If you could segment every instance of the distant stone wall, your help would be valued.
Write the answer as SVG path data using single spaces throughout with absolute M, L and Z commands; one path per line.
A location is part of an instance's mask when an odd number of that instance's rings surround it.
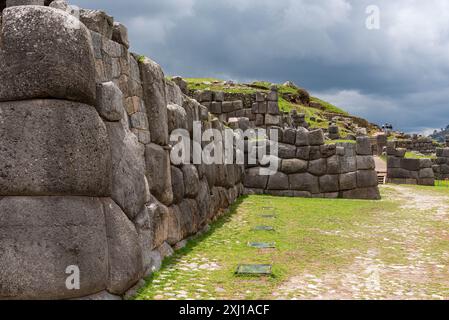
M 368 137 L 357 137 L 357 143 L 350 143 L 324 144 L 324 135 L 321 129 L 310 131 L 304 128 L 280 130 L 281 142 L 279 145 L 278 160 L 280 171 L 273 175 L 267 176 L 260 176 L 260 163 L 247 166 L 244 182 L 246 194 L 267 194 L 280 196 L 326 198 L 380 199 L 377 176 L 375 169 L 375 163 L 371 151 L 371 145 Z
M 447 148 L 440 148 L 436 149 L 436 152 L 437 158 L 434 163 L 433 168 L 432 166 L 435 176 L 435 178 L 439 180 L 445 180 L 449 179 L 449 147 Z
M 412 139 L 398 140 L 397 143 L 397 148 L 403 148 L 407 150 L 408 151 L 413 151 L 418 152 L 424 154 L 431 154 L 436 152 L 436 146 L 431 138 L 425 137 L 419 137 L 415 135 Z
M 210 113 L 216 116 L 223 122 L 227 122 L 232 118 L 247 118 L 251 127 L 283 126 L 283 116 L 279 110 L 278 93 L 274 88 L 268 93 L 258 92 L 253 94 L 235 93 L 226 93 L 219 91 L 213 91 L 207 90 L 194 92 L 193 97 L 203 105 L 207 107 Z
M 435 182 L 435 176 L 432 167 L 432 161 L 429 159 L 407 159 L 405 156 L 407 150 L 403 148 L 396 148 L 397 142 L 393 141 L 389 141 L 387 147 L 387 179 L 389 183 L 402 184 L 412 184 L 434 186 Z

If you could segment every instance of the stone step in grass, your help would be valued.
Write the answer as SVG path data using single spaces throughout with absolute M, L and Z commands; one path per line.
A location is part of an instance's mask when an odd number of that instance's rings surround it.
M 275 214 L 261 214 L 260 217 L 266 219 L 276 219 L 277 217 L 277 215 Z
M 272 274 L 272 265 L 266 264 L 240 264 L 237 268 L 235 274 L 238 275 L 261 276 L 267 276 Z
M 261 226 L 257 226 L 253 228 L 253 231 L 267 231 L 274 232 L 275 230 L 275 228 L 270 226 L 260 225 Z
M 270 242 L 249 242 L 248 245 L 250 247 L 258 249 L 274 249 L 276 248 L 276 244 L 274 242 L 268 243 Z

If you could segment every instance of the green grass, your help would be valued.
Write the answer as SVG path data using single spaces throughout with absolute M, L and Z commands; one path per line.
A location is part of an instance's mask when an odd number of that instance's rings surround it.
M 327 102 L 315 97 L 311 97 L 311 101 L 317 102 L 321 104 L 326 112 L 341 114 L 341 115 L 345 116 L 349 115 L 348 113 L 340 108 L 333 105 Z
M 405 157 L 405 158 L 410 159 L 436 159 L 436 155 L 426 155 L 418 154 L 414 152 L 406 152 Z

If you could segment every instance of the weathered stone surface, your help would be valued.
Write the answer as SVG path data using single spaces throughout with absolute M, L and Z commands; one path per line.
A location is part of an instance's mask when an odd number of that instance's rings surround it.
M 126 120 L 119 122 L 106 123 L 111 148 L 112 160 L 112 194 L 111 198 L 117 203 L 130 219 L 134 219 L 142 209 L 145 203 L 149 201 L 149 189 L 148 182 L 145 176 L 145 151 L 144 146 L 139 143 L 137 137 L 129 131 L 126 125 Z
M 406 170 L 415 171 L 419 171 L 420 169 L 420 159 L 407 159 L 403 158 L 405 159 L 401 159 L 401 168 Z
M 296 130 L 291 128 L 288 128 L 284 130 L 283 138 L 282 142 L 288 144 L 295 145 L 296 141 Z
M 277 126 L 281 124 L 281 121 L 280 116 L 276 115 L 266 114 L 265 117 L 265 124 L 268 126 Z
M 309 132 L 307 129 L 303 128 L 300 128 L 296 130 L 296 140 L 295 142 L 297 147 L 308 146 L 309 144 Z
M 330 174 L 339 174 L 341 171 L 340 161 L 340 157 L 335 155 L 336 156 L 334 156 L 327 158 L 327 173 Z
M 297 159 L 285 159 L 283 160 L 282 161 L 282 172 L 286 173 L 287 174 L 302 173 L 307 171 L 308 166 L 308 162 L 303 160 Z
M 324 144 L 324 134 L 322 130 L 323 129 L 318 129 L 309 132 L 309 144 L 313 146 L 319 146 Z
M 129 48 L 128 31 L 126 26 L 119 22 L 114 22 L 113 25 L 113 29 L 112 40 L 121 44 L 126 48 Z
M 185 110 L 185 109 L 178 105 L 169 104 L 167 107 L 168 117 L 168 129 L 169 133 L 176 129 L 188 129 L 187 120 L 187 114 Z
M 339 181 L 340 186 L 340 190 L 349 190 L 357 188 L 357 173 L 355 172 L 351 172 L 349 173 L 341 174 L 340 177 L 340 183 Z
M 198 194 L 196 200 L 196 201 L 198 205 L 198 211 L 200 219 L 200 225 L 203 226 L 207 221 L 211 213 L 210 210 L 211 206 L 210 191 L 208 183 L 206 179 L 204 179 L 200 181 L 198 189 Z M 236 201 L 234 199 L 232 202 Z
M 278 154 L 280 158 L 285 159 L 291 159 L 296 158 L 296 147 L 293 145 L 281 143 L 279 143 L 278 146 Z
M 106 82 L 97 85 L 97 102 L 96 106 L 97 110 L 102 117 L 108 121 L 118 121 L 122 119 L 124 107 L 123 100 L 123 95 L 120 89 L 112 82 Z
M 313 194 L 315 193 L 319 193 L 319 182 L 318 177 L 313 176 L 309 173 L 301 173 L 299 174 L 295 174 L 289 175 L 289 181 L 290 189 L 298 191 L 305 191 L 309 192 Z
M 326 159 L 317 159 L 319 160 L 314 160 L 309 162 L 309 166 L 308 171 L 312 174 L 318 176 L 320 176 L 326 174 L 327 170 L 327 163 Z
M 289 188 L 289 180 L 287 175 L 281 172 L 278 172 L 273 175 L 269 176 L 269 178 L 267 188 L 269 190 L 288 190 Z
M 325 175 L 319 178 L 320 190 L 320 191 L 324 193 L 338 192 L 339 190 L 339 175 Z
M 199 189 L 199 177 L 197 169 L 194 165 L 187 164 L 182 166 L 183 177 L 184 183 L 185 193 L 186 197 L 193 198 L 197 196 Z
M 99 10 L 81 9 L 79 18 L 82 23 L 89 29 L 100 34 L 104 37 L 108 39 L 112 39 L 114 26 L 114 19 L 108 15 L 104 12 Z
M 432 178 L 436 177 L 434 175 L 434 172 L 432 168 L 424 168 L 419 171 L 419 178 L 421 179 Z
M 109 274 L 107 290 L 111 293 L 121 295 L 136 283 L 143 274 L 142 256 L 137 233 L 133 224 L 116 204 L 109 199 L 102 200 L 104 207 L 109 260 L 108 264 Z
M 0 201 L 0 224 L 1 228 L 0 237 L 0 294 L 1 298 L 20 299 L 68 299 L 86 296 L 106 289 L 108 272 L 108 255 L 106 229 L 102 203 L 99 199 L 90 197 L 2 197 Z M 78 266 L 80 273 L 80 290 L 68 290 L 66 286 L 66 280 L 73 271 L 66 275 L 66 271 L 69 266 Z
M 274 115 L 278 115 L 279 113 L 279 106 L 277 101 L 269 101 L 267 105 L 267 112 L 270 114 Z
M 173 196 L 171 176 L 171 171 L 169 151 L 165 150 L 160 146 L 152 143 L 145 146 L 145 153 L 147 176 L 150 186 L 150 191 L 159 201 L 168 206 L 173 202 Z
M 6 7 L 20 6 L 25 5 L 35 5 L 44 6 L 45 3 L 44 0 L 5 0 L 6 4 Z
M 310 149 L 312 149 L 308 146 L 304 146 L 302 147 L 298 147 L 296 151 L 296 157 L 303 160 L 309 160 L 310 156 Z
M 247 170 L 244 179 L 244 183 L 245 187 L 249 188 L 260 189 L 266 189 L 268 181 L 268 176 L 264 175 L 260 175 L 260 169 L 262 168 L 256 167 Z
M 340 161 L 341 173 L 345 173 L 352 172 L 356 171 L 357 169 L 356 157 L 348 157 L 344 156 L 346 157 L 340 157 Z
M 28 100 L 30 101 L 7 102 L 0 103 L 0 162 L 0 195 L 68 195 L 109 196 L 111 192 L 111 160 L 110 149 L 105 126 L 93 107 L 78 103 L 59 100 Z
M 333 156 L 336 155 L 337 146 L 334 144 L 330 144 L 328 145 L 321 145 L 320 147 L 320 151 L 322 155 L 324 158 L 328 158 Z
M 342 192 L 342 197 L 346 199 L 353 199 L 372 200 L 377 200 L 381 199 L 379 189 L 376 187 L 370 187 L 368 188 L 359 188 L 347 191 Z
M 404 179 L 410 179 L 414 178 L 416 179 L 418 174 L 415 171 L 416 176 L 415 177 L 413 176 L 411 171 L 406 170 L 402 168 L 389 168 L 388 171 L 388 176 L 389 178 Z
M 139 59 L 139 65 L 141 72 L 141 76 L 143 87 L 143 95 L 145 104 L 147 111 L 152 141 L 157 144 L 162 145 L 166 145 L 168 142 L 168 127 L 167 104 L 165 86 L 165 76 L 160 66 L 153 61 L 147 58 Z
M 0 101 L 21 100 L 37 98 L 60 98 L 94 105 L 96 95 L 95 78 L 96 74 L 90 32 L 76 18 L 65 12 L 47 7 L 21 6 L 9 8 L 3 10 L 0 52 Z
M 183 199 L 185 194 L 184 182 L 183 173 L 180 169 L 174 166 L 171 166 L 171 177 L 172 181 L 173 197 L 173 203 L 176 204 L 180 203 Z
M 368 136 L 359 136 L 361 137 L 357 137 L 356 151 L 357 155 L 372 155 L 372 149 L 370 140 Z
M 401 158 L 393 156 L 388 156 L 387 159 L 387 167 L 390 168 L 400 168 L 401 166 Z
M 357 171 L 357 184 L 358 188 L 362 188 L 377 187 L 378 183 L 377 175 L 376 171 L 372 170 L 361 170 Z
M 170 104 L 182 105 L 183 103 L 183 97 L 181 89 L 174 82 L 170 81 L 166 81 L 166 91 L 167 103 Z
M 356 159 L 357 165 L 357 169 L 360 170 L 374 170 L 375 168 L 375 162 L 373 157 L 371 156 L 357 156 Z

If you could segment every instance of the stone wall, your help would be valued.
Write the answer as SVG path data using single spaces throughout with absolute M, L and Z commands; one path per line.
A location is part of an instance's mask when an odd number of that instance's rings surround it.
M 126 28 L 101 11 L 82 9 L 79 13 L 80 22 L 64 1 L 55 1 L 50 6 L 26 6 L 8 7 L 2 11 L 0 94 L 0 213 L 0 298 L 17 299 L 64 299 L 85 297 L 110 298 L 121 296 L 141 279 L 159 267 L 164 257 L 183 244 L 183 240 L 203 229 L 242 194 L 243 166 L 231 165 L 172 165 L 170 159 L 170 132 L 181 127 L 192 133 L 192 121 L 202 121 L 205 127 L 213 125 L 222 130 L 222 124 L 210 122 L 206 108 L 183 94 L 177 85 L 166 81 L 162 69 L 153 61 L 129 53 Z M 66 289 L 67 266 L 79 267 L 81 278 L 80 290 Z M 20 4 L 45 4 L 22 0 Z
M 436 149 L 436 151 L 437 159 L 434 161 L 433 170 L 435 174 L 435 178 L 439 180 L 445 180 L 449 179 L 449 147 L 447 148 L 440 148 Z
M 192 137 L 194 132 L 193 121 L 201 122 L 203 129 L 226 130 L 223 121 L 208 112 L 213 102 L 220 102 L 230 117 L 247 108 L 247 102 L 225 104 L 226 98 L 199 99 L 205 106 L 184 94 L 186 89 L 166 80 L 162 68 L 150 59 L 130 53 L 126 27 L 101 11 L 82 9 L 76 12 L 63 1 L 1 1 L 0 84 L 0 242 L 0 299 L 23 299 L 120 298 L 131 288 L 142 283 L 141 279 L 160 267 L 163 258 L 184 245 L 186 239 L 204 229 L 243 193 L 244 165 L 197 165 L 173 163 L 169 153 L 177 141 L 170 141 L 170 133 L 182 128 Z M 281 171 L 260 188 L 282 196 L 278 183 L 285 184 L 299 196 L 338 196 L 356 198 L 378 198 L 379 194 L 373 176 L 372 160 L 366 138 L 361 140 L 357 146 L 325 146 L 321 130 L 309 132 L 292 129 L 282 130 Z M 254 124 L 262 117 L 264 127 L 277 125 L 280 118 L 276 91 L 265 95 L 255 96 L 251 106 Z M 81 283 L 79 291 L 66 288 L 67 271 L 70 266 L 79 267 Z M 247 168 L 246 187 L 254 189 L 250 182 L 254 168 Z M 239 117 L 237 128 L 247 126 L 250 118 Z
M 237 93 L 226 93 L 219 91 L 214 91 L 206 90 L 193 92 L 192 95 L 195 99 L 208 108 L 209 112 L 218 117 L 221 121 L 226 122 L 233 118 L 244 118 L 248 119 L 250 127 L 283 126 L 283 115 L 280 114 L 277 89 L 273 87 L 269 93 L 258 92 L 253 94 Z
M 397 142 L 393 141 L 389 141 L 387 147 L 387 179 L 389 183 L 402 184 L 413 184 L 434 186 L 435 180 L 434 172 L 432 169 L 432 161 L 429 159 L 407 159 L 405 156 L 407 150 L 403 148 L 396 148 Z
M 278 162 L 280 170 L 273 175 L 260 176 L 260 161 L 252 165 L 247 166 L 244 182 L 246 194 L 268 194 L 278 196 L 332 198 L 380 199 L 377 176 L 375 169 L 375 163 L 371 151 L 371 145 L 368 137 L 357 137 L 357 143 L 324 144 L 324 135 L 321 129 L 310 131 L 304 128 L 292 129 L 278 130 L 282 142 L 278 147 Z

